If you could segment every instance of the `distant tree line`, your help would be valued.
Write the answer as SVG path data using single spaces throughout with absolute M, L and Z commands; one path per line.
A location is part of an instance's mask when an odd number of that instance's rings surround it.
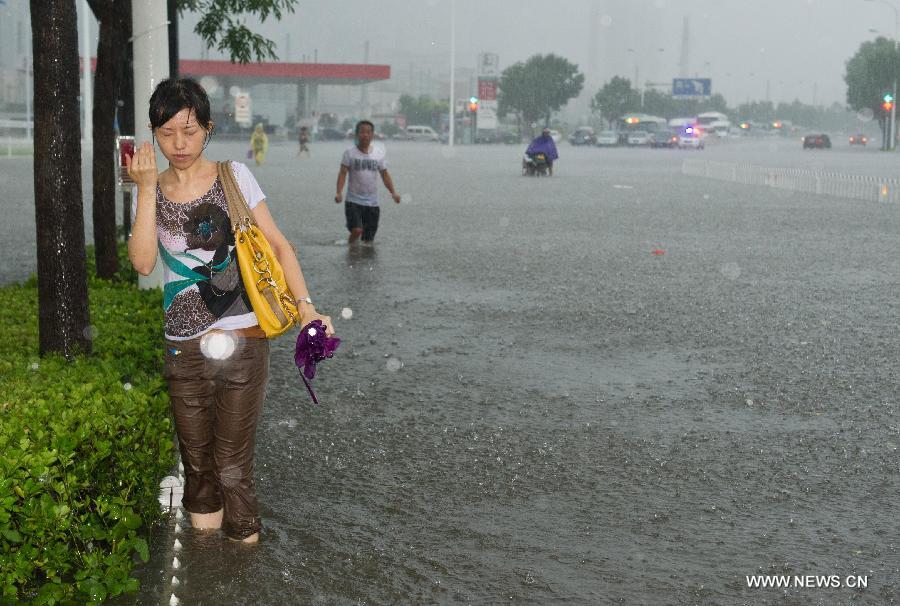
M 441 123 L 442 117 L 448 115 L 449 111 L 449 104 L 447 100 L 435 100 L 425 94 L 417 98 L 407 94 L 403 94 L 399 99 L 399 114 L 403 115 L 408 125 L 426 125 L 437 129 Z
M 882 107 L 883 98 L 886 93 L 894 93 L 894 86 L 900 76 L 900 55 L 894 42 L 884 37 L 879 37 L 874 40 L 862 43 L 856 53 L 847 61 L 844 79 L 847 85 L 847 103 L 854 110 L 867 113 L 883 124 L 887 116 Z

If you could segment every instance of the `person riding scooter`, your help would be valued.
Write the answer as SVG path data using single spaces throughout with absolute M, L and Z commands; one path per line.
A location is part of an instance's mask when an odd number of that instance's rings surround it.
M 551 177 L 553 174 L 553 162 L 558 158 L 558 154 L 555 143 L 550 133 L 550 128 L 544 127 L 541 134 L 531 142 L 526 151 L 526 156 L 533 157 L 543 154 Z

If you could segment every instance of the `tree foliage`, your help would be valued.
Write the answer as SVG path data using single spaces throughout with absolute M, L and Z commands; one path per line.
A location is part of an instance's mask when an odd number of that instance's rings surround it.
M 533 123 L 543 118 L 546 124 L 550 122 L 551 115 L 580 94 L 584 83 L 584 75 L 579 71 L 578 66 L 559 56 L 552 54 L 531 56 L 526 62 L 519 62 L 510 66 L 503 71 L 499 83 L 498 111 L 501 116 L 511 113 L 517 114 L 527 123 Z
M 728 113 L 727 102 L 721 94 L 714 94 L 707 98 L 698 99 L 677 97 L 667 93 L 652 89 L 645 92 L 643 112 L 667 118 L 686 117 L 696 116 L 701 113 L 713 111 Z
M 893 42 L 885 37 L 879 37 L 873 41 L 865 41 L 853 56 L 847 61 L 844 79 L 847 84 L 847 102 L 851 108 L 858 111 L 869 108 L 880 121 L 884 119 L 881 103 L 884 93 L 892 91 L 894 83 L 900 75 L 900 58 Z
M 633 88 L 629 79 L 615 75 L 609 82 L 605 83 L 601 89 L 596 93 L 591 102 L 592 110 L 600 112 L 609 121 L 614 120 L 627 113 L 637 111 L 640 106 L 640 93 Z
M 202 16 L 193 31 L 203 39 L 208 48 L 215 48 L 229 56 L 232 62 L 249 63 L 254 57 L 256 61 L 277 60 L 274 42 L 250 30 L 243 22 L 247 15 L 254 15 L 263 23 L 271 16 L 280 21 L 285 13 L 293 13 L 298 0 L 178 0 L 179 11 L 192 11 Z
M 723 96 L 718 94 L 702 99 L 682 98 L 654 89 L 648 89 L 644 93 L 642 106 L 640 91 L 632 88 L 629 79 L 616 75 L 596 93 L 592 100 L 592 109 L 600 112 L 608 121 L 613 121 L 626 114 L 640 112 L 668 118 L 695 116 L 706 111 L 719 111 L 724 113 L 728 112 L 727 103 Z
M 848 112 L 846 108 L 837 102 L 827 107 L 809 105 L 796 100 L 790 103 L 780 103 L 776 105 L 769 101 L 755 101 L 739 105 L 731 114 L 735 121 L 746 121 L 762 123 L 771 123 L 777 120 L 790 122 L 796 125 L 824 130 L 831 129 L 839 129 L 852 131 L 859 128 L 859 120 L 855 114 Z
M 436 128 L 440 124 L 441 116 L 449 114 L 449 103 L 445 100 L 437 101 L 425 95 L 416 98 L 410 95 L 404 94 L 399 98 L 399 113 L 406 118 L 407 124 L 428 125 Z

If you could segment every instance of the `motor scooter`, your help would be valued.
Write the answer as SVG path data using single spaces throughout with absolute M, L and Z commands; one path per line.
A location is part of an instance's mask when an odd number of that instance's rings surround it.
M 544 153 L 531 154 L 525 153 L 522 162 L 522 176 L 547 176 L 549 171 L 549 163 Z

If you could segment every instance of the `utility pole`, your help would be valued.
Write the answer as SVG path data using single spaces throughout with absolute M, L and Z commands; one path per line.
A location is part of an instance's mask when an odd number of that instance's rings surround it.
M 91 12 L 87 0 L 82 0 L 82 37 L 83 77 L 82 105 L 84 130 L 83 134 L 83 144 L 86 149 L 91 149 L 93 141 L 93 113 L 91 71 L 91 49 L 90 26 Z
M 449 134 L 448 144 L 451 148 L 454 146 L 455 130 L 455 35 L 456 21 L 455 0 L 450 0 L 451 8 L 450 55 L 450 72 L 449 127 Z

